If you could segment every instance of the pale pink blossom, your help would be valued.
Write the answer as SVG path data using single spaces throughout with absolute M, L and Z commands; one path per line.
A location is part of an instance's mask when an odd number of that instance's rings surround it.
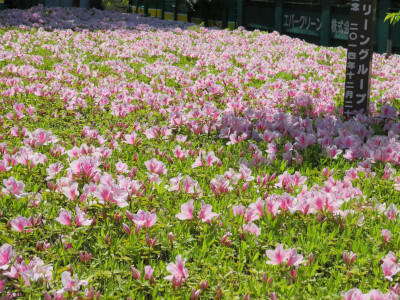
M 194 200 L 189 200 L 188 202 L 181 205 L 181 212 L 176 215 L 176 219 L 177 218 L 180 220 L 190 220 L 194 218 L 193 212 L 194 208 Z
M 151 280 L 153 277 L 153 273 L 154 271 L 152 267 L 148 265 L 147 266 L 146 265 L 144 269 L 145 275 L 145 280 Z
M 269 261 L 267 261 L 267 264 L 275 265 L 279 265 L 286 261 L 287 260 L 289 256 L 289 252 L 285 250 L 281 244 L 278 244 L 274 250 L 266 250 L 266 253 L 269 259 Z
M 89 181 L 95 180 L 94 179 L 99 176 L 100 171 L 98 168 L 100 164 L 100 162 L 98 158 L 90 156 L 84 156 L 80 157 L 76 160 L 72 161 L 70 165 L 68 170 L 70 171 L 74 179 L 81 179 Z
M 167 170 L 165 164 L 158 160 L 154 158 L 150 159 L 152 160 L 145 161 L 145 163 L 144 163 L 149 172 L 154 173 L 158 175 L 163 175 L 167 173 Z
M 382 262 L 381 267 L 385 278 L 391 281 L 393 280 L 393 276 L 400 272 L 400 265 L 397 261 L 396 255 L 391 251 L 389 251 L 389 252 L 386 256 L 382 258 Z
M 244 225 L 243 226 L 243 231 L 258 236 L 261 234 L 261 229 L 254 224 L 254 223 L 251 222 Z
M 6 280 L 0 280 L 0 292 L 1 294 L 4 290 L 6 285 Z
M 116 170 L 117 174 L 127 173 L 128 171 L 128 166 L 125 162 L 124 164 L 120 159 L 115 165 Z
M 246 208 L 242 205 L 235 205 L 237 206 L 232 206 L 233 214 L 235 216 L 239 216 L 237 215 L 242 216 L 244 213 L 244 209 Z
M 75 291 L 79 291 L 81 286 L 87 286 L 88 284 L 89 283 L 85 280 L 79 280 L 77 275 L 75 275 L 74 279 L 71 275 L 71 272 L 67 271 L 64 271 L 61 276 L 61 278 L 63 286 L 63 291 L 71 292 Z
M 389 242 L 390 238 L 391 240 L 392 235 L 390 231 L 386 229 L 382 229 L 381 231 L 381 235 L 383 239 L 385 242 Z
M 93 194 L 99 201 L 102 205 L 108 202 L 111 203 L 115 204 L 120 207 L 124 207 L 128 206 L 127 197 L 128 199 L 128 192 L 127 192 L 119 187 L 119 186 L 112 182 L 109 182 L 109 184 L 105 183 L 102 183 L 97 186 L 97 189 Z
M 172 281 L 174 285 L 180 287 L 182 283 L 188 279 L 189 275 L 187 268 L 185 268 L 185 264 L 186 260 L 182 259 L 182 255 L 178 255 L 177 257 L 176 255 L 176 261 L 177 262 L 173 263 L 172 262 L 167 265 L 167 271 L 172 274 L 170 275 L 165 277 L 166 280 L 168 280 Z
M 4 178 L 3 183 L 5 187 L 1 190 L 5 194 L 9 194 L 17 198 L 20 198 L 24 196 L 25 195 L 24 190 L 25 185 L 22 181 L 18 181 L 12 176 L 7 179 L 5 179 Z
M 150 228 L 156 223 L 157 217 L 156 213 L 152 213 L 147 211 L 139 210 L 138 211 L 138 212 L 132 216 L 132 220 L 136 225 L 139 228 L 143 227 L 148 228 Z
M 84 226 L 88 226 L 92 224 L 92 220 L 87 218 L 86 214 L 77 206 L 75 208 L 76 215 L 75 216 L 75 226 L 77 227 Z
M 74 182 L 67 186 L 63 186 L 61 190 L 62 190 L 62 192 L 69 200 L 73 201 L 77 200 L 77 198 L 79 195 L 78 186 L 80 185 L 76 182 Z
M 210 185 L 212 190 L 217 197 L 224 194 L 228 194 L 232 191 L 232 187 L 230 185 L 230 181 L 223 176 L 221 175 L 217 175 L 216 178 L 215 178 L 210 181 Z
M 208 204 L 207 204 L 203 201 L 202 200 L 201 208 L 198 215 L 198 218 L 202 220 L 202 222 L 209 223 L 211 223 L 212 219 L 218 216 L 218 214 L 214 212 L 212 212 L 212 206 Z
M 287 266 L 297 266 L 305 261 L 303 255 L 298 254 L 296 248 L 291 249 L 287 250 Z
M 50 180 L 55 178 L 54 177 L 63 169 L 63 164 L 62 166 L 61 162 L 57 162 L 57 163 L 52 164 L 46 169 L 48 176 L 47 175 L 46 180 Z
M 26 230 L 25 229 L 26 227 L 30 227 L 33 226 L 32 219 L 19 216 L 18 217 L 11 220 L 11 226 L 14 231 L 23 232 L 29 232 L 33 230 L 31 228 Z
M 7 270 L 12 260 L 15 255 L 15 252 L 11 245 L 7 244 L 3 244 L 0 248 L 0 270 Z
M 72 226 L 72 213 L 63 208 L 62 208 L 59 215 L 56 219 L 60 224 L 67 226 Z
M 27 286 L 30 286 L 32 281 L 38 281 L 39 279 L 43 279 L 49 281 L 52 279 L 52 273 L 53 267 L 50 265 L 45 265 L 43 261 L 39 257 L 34 257 L 27 265 L 24 260 L 15 261 L 10 270 L 11 271 L 3 273 L 7 277 L 15 279 L 22 277 L 22 278 Z

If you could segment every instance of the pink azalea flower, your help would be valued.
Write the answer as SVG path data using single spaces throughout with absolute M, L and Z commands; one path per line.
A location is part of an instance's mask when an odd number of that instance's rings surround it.
M 391 240 L 392 235 L 390 231 L 386 229 L 382 229 L 381 234 L 381 235 L 383 238 L 385 242 L 389 242 L 390 238 Z
M 239 216 L 237 215 L 241 216 L 245 213 L 244 212 L 245 207 L 242 205 L 237 205 L 232 207 L 234 217 L 235 216 Z
M 76 200 L 79 195 L 78 186 L 79 186 L 77 182 L 74 182 L 67 186 L 63 186 L 61 190 L 62 190 L 62 192 L 69 200 L 74 201 Z
M 342 150 L 337 148 L 336 145 L 332 145 L 334 146 L 330 146 L 326 147 L 326 149 L 328 156 L 329 156 L 334 159 L 337 159 L 339 154 L 340 155 L 343 151 Z
M 0 270 L 4 270 L 8 269 L 9 264 L 14 256 L 15 256 L 15 252 L 12 247 L 12 246 L 6 243 L 0 247 Z
M 122 189 L 117 185 L 113 183 L 108 184 L 102 183 L 98 185 L 97 190 L 93 193 L 96 198 L 99 199 L 101 204 L 103 204 L 107 202 L 113 203 L 120 207 L 126 207 L 128 204 L 127 200 L 128 196 L 128 192 Z
M 140 273 L 137 269 L 132 266 L 131 265 L 131 270 L 132 276 L 134 279 L 139 280 L 140 278 Z
M 124 142 L 130 145 L 135 145 L 135 144 L 139 145 L 140 143 L 140 138 L 138 138 L 138 136 L 136 132 L 132 132 L 131 134 L 126 134 L 124 137 Z
M 287 253 L 288 257 L 287 262 L 287 266 L 297 266 L 305 261 L 303 255 L 297 254 L 297 249 L 293 248 L 294 249 L 289 249 Z
M 191 194 L 194 194 L 195 192 L 195 188 L 198 192 L 200 189 L 197 181 L 193 180 L 190 176 L 185 176 L 185 178 L 182 182 L 182 187 L 184 192 Z
M 275 249 L 276 250 L 266 250 L 267 257 L 271 260 L 267 261 L 267 264 L 275 265 L 279 265 L 286 261 L 289 257 L 289 252 L 283 249 L 283 246 L 280 244 L 278 244 Z
M 148 265 L 147 266 L 146 265 L 144 269 L 145 273 L 145 280 L 151 280 L 153 277 L 153 273 L 154 271 L 152 267 Z
M 186 158 L 187 158 L 188 154 L 188 151 L 183 149 L 182 149 L 180 145 L 179 145 L 177 146 L 176 146 L 174 150 L 173 151 L 173 152 L 175 156 L 176 157 L 182 161 Z
M 243 227 L 243 231 L 246 232 L 247 232 L 251 234 L 255 234 L 253 235 L 259 236 L 261 232 L 261 231 L 262 230 L 253 223 L 252 222 L 245 224 Z
M 59 215 L 56 219 L 60 224 L 68 226 L 72 226 L 72 213 L 68 211 L 63 208 L 62 208 L 60 213 Z
M 167 265 L 167 271 L 172 274 L 170 275 L 165 277 L 166 280 L 168 280 L 172 281 L 175 286 L 180 287 L 182 283 L 182 282 L 186 281 L 189 276 L 188 270 L 185 268 L 185 264 L 186 260 L 182 258 L 181 254 L 176 257 L 176 261 L 177 262 L 173 263 L 172 262 Z
M 381 266 L 385 278 L 391 281 L 394 279 L 392 277 L 397 274 L 400 270 L 400 268 L 398 264 L 389 261 L 385 261 Z
M 389 252 L 383 259 L 382 257 L 382 262 L 381 267 L 385 278 L 391 281 L 393 280 L 393 276 L 400 272 L 400 264 L 397 263 L 397 259 L 395 254 L 391 251 L 389 251 Z
M 21 276 L 27 286 L 30 286 L 32 281 L 38 281 L 39 279 L 43 279 L 49 281 L 52 279 L 52 271 L 53 269 L 51 265 L 44 265 L 44 263 L 39 257 L 34 257 L 27 266 L 24 260 L 20 260 L 15 262 L 11 268 L 10 272 L 5 272 L 4 275 L 10 278 L 17 279 Z
M 258 211 L 253 207 L 248 207 L 245 214 L 246 220 L 246 222 L 252 222 L 259 219 L 260 217 L 260 215 Z
M 390 105 L 390 104 L 387 103 L 381 107 L 381 117 L 384 118 L 396 118 L 398 114 L 398 113 L 395 107 Z
M 167 173 L 167 170 L 165 164 L 158 160 L 154 158 L 152 158 L 152 159 L 145 162 L 145 165 L 148 170 L 152 173 L 154 173 L 158 175 L 163 175 Z
M 217 197 L 223 194 L 228 194 L 231 192 L 232 188 L 230 185 L 230 181 L 223 176 L 221 175 L 217 175 L 216 178 L 215 178 L 210 181 L 211 188 L 214 193 Z
M 207 204 L 203 201 L 202 200 L 201 209 L 198 215 L 198 218 L 202 220 L 203 222 L 207 223 L 211 223 L 211 222 L 213 218 L 218 216 L 218 214 L 214 212 L 212 212 L 212 206 L 208 204 Z
M 82 179 L 91 181 L 95 179 L 99 175 L 100 169 L 99 171 L 98 167 L 100 164 L 100 162 L 98 158 L 89 156 L 82 156 L 76 160 L 72 161 L 69 167 L 69 170 L 72 174 L 74 178 L 78 179 Z
M 28 218 L 30 219 L 24 217 L 18 216 L 18 217 L 11 220 L 11 226 L 14 231 L 23 232 L 24 232 L 26 226 L 27 227 L 33 226 L 31 218 Z M 25 231 L 28 232 L 32 231 L 32 229 L 29 229 Z
M 146 228 L 150 228 L 155 224 L 157 219 L 157 215 L 155 213 L 151 213 L 147 211 L 140 210 L 135 214 L 133 215 L 132 219 L 138 228 L 144 227 Z
M 399 213 L 399 211 L 396 206 L 396 205 L 392 203 L 392 205 L 391 203 L 387 209 L 386 208 L 385 215 L 389 218 L 387 219 L 394 220 L 396 218 Z
M 0 280 L 0 292 L 1 294 L 4 290 L 6 285 L 6 280 Z
M 357 257 L 357 255 L 351 251 L 349 252 L 343 252 L 343 259 L 345 263 L 349 265 L 354 263 L 354 262 Z
M 115 164 L 115 166 L 117 173 L 118 174 L 127 173 L 128 171 L 128 165 L 124 163 L 120 160 Z
M 181 190 L 180 185 L 180 181 L 181 183 L 182 178 L 181 174 L 177 174 L 179 175 L 176 177 L 171 178 L 169 181 L 170 187 L 169 185 L 168 191 L 172 192 L 173 191 L 179 191 Z
M 176 215 L 176 217 L 180 220 L 192 220 L 194 217 L 193 213 L 194 207 L 194 200 L 191 200 L 181 205 L 181 212 Z
M 13 168 L 10 166 L 11 160 L 11 158 L 9 154 L 4 154 L 3 157 L 4 158 L 0 160 L 0 172 L 7 172 L 11 170 Z
M 364 294 L 358 289 L 352 289 L 348 291 L 347 292 L 342 294 L 342 299 L 345 300 L 370 300 L 370 298 L 369 296 Z
M 56 163 L 52 164 L 46 169 L 48 176 L 47 175 L 46 180 L 50 180 L 55 178 L 54 177 L 63 169 L 63 167 L 60 161 Z
M 9 194 L 17 198 L 20 198 L 24 196 L 25 195 L 23 191 L 25 186 L 25 185 L 22 181 L 18 181 L 12 176 L 7 179 L 4 179 L 3 182 L 5 188 L 1 189 L 4 194 Z
M 92 224 L 92 220 L 87 218 L 86 214 L 77 206 L 75 208 L 76 213 L 75 218 L 75 223 L 76 227 L 83 226 L 88 226 Z
M 81 286 L 87 286 L 88 282 L 85 280 L 79 280 L 76 274 L 74 279 L 73 277 L 72 279 L 71 272 L 67 271 L 64 271 L 61 276 L 61 278 L 63 286 L 63 291 L 71 292 L 75 291 L 79 291 Z

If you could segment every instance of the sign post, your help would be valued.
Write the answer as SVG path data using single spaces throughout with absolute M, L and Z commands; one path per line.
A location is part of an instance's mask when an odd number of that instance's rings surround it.
M 375 23 L 375 14 L 376 0 L 351 0 L 349 19 L 349 29 L 347 54 L 346 75 L 344 102 L 344 114 L 347 119 L 359 112 L 368 114 L 370 94 L 370 89 L 373 48 L 373 34 Z

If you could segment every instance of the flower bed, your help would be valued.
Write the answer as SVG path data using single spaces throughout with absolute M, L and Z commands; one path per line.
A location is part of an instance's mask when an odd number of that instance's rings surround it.
M 398 299 L 399 260 L 400 149 L 398 112 L 400 95 L 400 58 L 374 55 L 371 97 L 371 118 L 360 115 L 343 122 L 341 111 L 344 89 L 345 49 L 320 47 L 274 33 L 215 30 L 123 14 L 75 9 L 47 9 L 36 7 L 28 11 L 6 10 L 0 14 L 4 26 L 0 34 L 0 124 L 0 290 L 6 298 L 86 299 L 215 298 L 320 299 L 324 298 L 367 299 Z

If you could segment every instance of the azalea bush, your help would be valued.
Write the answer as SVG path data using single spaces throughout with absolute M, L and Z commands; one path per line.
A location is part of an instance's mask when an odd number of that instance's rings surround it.
M 344 121 L 342 109 L 345 75 L 346 49 L 317 46 L 273 32 L 207 29 L 186 24 L 106 11 L 35 7 L 30 10 L 6 10 L 1 13 L 0 45 L 0 292 L 3 299 L 368 299 L 399 299 L 400 261 L 399 208 L 400 202 L 400 124 L 398 116 L 400 93 L 400 57 L 374 54 L 373 61 L 370 116 L 359 115 Z

